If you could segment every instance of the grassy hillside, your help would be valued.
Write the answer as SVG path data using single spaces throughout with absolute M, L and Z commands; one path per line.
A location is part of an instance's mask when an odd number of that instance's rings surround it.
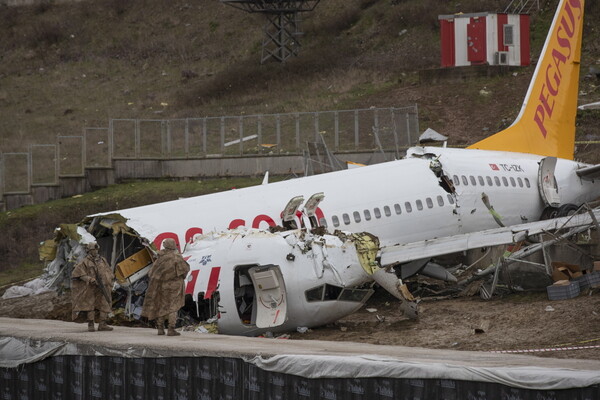
M 38 275 L 43 267 L 38 259 L 37 249 L 40 242 L 53 238 L 54 229 L 61 223 L 76 223 L 82 220 L 85 216 L 96 213 L 188 197 L 259 184 L 261 179 L 237 179 L 231 178 L 200 181 L 174 181 L 132 182 L 113 186 L 83 195 L 25 207 L 0 214 L 0 228 L 3 238 L 0 242 L 0 287 L 7 283 Z M 20 273 L 14 274 L 18 268 Z
M 188 117 L 379 106 L 400 106 L 419 103 L 422 129 L 431 127 L 448 135 L 457 144 L 469 143 L 496 130 L 517 114 L 533 67 L 525 68 L 518 75 L 492 79 L 476 79 L 458 84 L 420 85 L 417 70 L 438 67 L 440 60 L 438 15 L 460 12 L 499 11 L 507 4 L 507 0 L 438 1 L 434 0 L 329 0 L 321 2 L 312 13 L 303 14 L 303 46 L 299 56 L 284 65 L 276 63 L 259 64 L 263 20 L 261 15 L 245 13 L 214 0 L 99 0 L 60 4 L 48 1 L 36 6 L 0 9 L 0 151 L 24 151 L 30 143 L 53 143 L 56 135 L 79 135 L 83 126 L 106 126 L 108 118 L 157 118 Z M 588 1 L 582 69 L 584 75 L 591 65 L 600 63 L 600 37 L 596 23 L 600 18 L 600 7 L 597 1 Z M 534 56 L 539 52 L 556 5 L 556 0 L 542 1 L 543 10 L 533 18 L 532 49 Z M 582 101 L 598 100 L 598 80 L 582 78 Z M 586 125 L 581 128 L 586 135 L 599 135 Z M 485 87 L 492 94 L 484 99 L 478 92 Z M 597 124 L 599 119 L 596 113 L 586 124 Z
M 300 56 L 284 64 L 259 64 L 263 20 L 261 15 L 244 13 L 214 0 L 90 0 L 66 4 L 47 1 L 38 6 L 10 8 L 0 5 L 0 152 L 25 151 L 29 144 L 54 143 L 56 135 L 80 135 L 84 126 L 106 126 L 109 118 L 165 118 L 340 109 L 399 106 L 418 103 L 421 130 L 430 127 L 449 136 L 451 144 L 460 145 L 476 141 L 504 127 L 516 117 L 534 67 L 522 68 L 518 73 L 489 79 L 477 78 L 465 82 L 419 83 L 418 70 L 439 67 L 440 60 L 438 15 L 462 12 L 499 11 L 509 0 L 473 0 L 453 1 L 419 0 L 323 0 L 312 13 L 305 14 L 301 26 L 304 32 Z M 75 222 L 92 213 L 214 191 L 213 183 L 163 182 L 120 185 L 74 199 L 67 199 L 1 214 L 0 269 L 35 264 L 37 243 L 50 237 L 55 226 L 62 222 Z M 599 79 L 586 73 L 592 65 L 600 68 L 600 1 L 586 1 L 580 103 L 600 100 Z M 536 60 L 558 0 L 540 0 L 544 8 L 532 18 L 532 55 Z M 600 110 L 579 113 L 577 138 L 581 140 L 600 140 Z M 599 145 L 579 145 L 577 157 L 600 163 Z M 221 188 L 242 185 L 236 181 L 224 180 Z M 482 88 L 490 95 L 480 95 Z

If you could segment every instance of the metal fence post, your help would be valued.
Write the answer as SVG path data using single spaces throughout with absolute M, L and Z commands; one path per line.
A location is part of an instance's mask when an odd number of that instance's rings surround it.
M 314 138 L 315 142 L 319 143 L 319 116 L 318 112 L 315 112 L 313 113 L 314 121 L 315 137 Z
M 398 139 L 396 122 L 395 117 L 394 108 L 390 108 L 390 115 L 392 123 L 392 129 L 394 140 L 396 157 L 399 157 L 399 144 Z
M 355 150 L 358 150 L 359 146 L 359 121 L 358 110 L 355 110 L 354 113 L 354 127 L 355 133 L 354 138 L 355 143 L 354 144 Z
M 408 112 L 405 114 L 406 120 L 406 127 L 407 137 L 408 142 L 407 144 L 409 148 L 412 144 L 411 141 L 412 141 L 410 133 L 410 115 Z
M 225 133 L 225 117 L 221 117 L 220 120 L 220 151 L 222 155 L 224 153 Z
M 238 127 L 239 133 L 239 149 L 240 155 L 243 155 L 244 153 L 243 138 L 243 116 L 240 116 L 239 119 L 239 123 Z
M 296 151 L 300 151 L 301 150 L 300 139 L 300 120 L 299 113 L 295 113 L 295 137 Z
M 259 151 L 261 154 L 263 150 L 262 143 L 263 145 L 262 138 L 262 116 L 260 115 L 258 115 L 257 122 L 257 130 L 258 140 L 257 142 L 259 147 Z
M 113 119 L 109 119 L 109 127 L 108 138 L 109 142 L 108 149 L 109 165 L 112 166 L 112 163 L 114 151 L 114 126 Z M 57 155 L 57 159 L 58 161 L 58 157 Z
M 187 118 L 185 119 L 184 132 L 184 156 L 185 158 L 189 158 L 189 119 Z
M 337 151 L 339 150 L 339 112 L 335 110 L 334 115 L 334 150 Z
M 171 125 L 169 120 L 164 120 L 162 121 L 161 122 L 161 137 L 163 132 L 167 133 L 166 134 L 166 144 L 167 156 L 171 156 L 172 151 L 171 134 Z
M 135 158 L 140 158 L 141 154 L 141 147 L 140 122 L 137 118 L 134 122 L 134 136 L 135 140 L 134 147 L 134 152 Z
M 207 118 L 203 118 L 202 131 L 202 143 L 203 153 L 206 154 L 207 152 Z
M 277 153 L 280 153 L 281 151 L 281 133 L 280 114 L 276 114 L 276 135 Z

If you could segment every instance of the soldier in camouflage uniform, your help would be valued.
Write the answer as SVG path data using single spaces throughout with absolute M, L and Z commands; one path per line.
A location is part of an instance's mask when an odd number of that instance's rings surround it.
M 158 331 L 158 335 L 165 335 L 164 322 L 168 319 L 168 336 L 180 336 L 179 332 L 175 331 L 178 310 L 185 304 L 185 293 L 184 280 L 190 269 L 188 264 L 179 253 L 174 239 L 166 239 L 164 242 L 164 249 L 159 252 L 158 257 L 148 274 L 150 279 L 148 289 L 145 296 L 142 313 L 141 315 L 151 320 L 156 320 Z
M 81 262 L 77 264 L 73 270 L 71 277 L 71 285 L 73 320 L 77 319 L 79 312 L 86 313 L 88 324 L 88 331 L 92 332 L 95 331 L 94 326 L 95 313 L 98 312 L 98 331 L 111 331 L 114 329 L 107 325 L 106 321 L 112 305 L 111 292 L 114 275 L 110 267 L 105 259 L 99 255 L 98 251 L 99 247 L 96 243 L 89 243 L 87 246 L 87 255 Z

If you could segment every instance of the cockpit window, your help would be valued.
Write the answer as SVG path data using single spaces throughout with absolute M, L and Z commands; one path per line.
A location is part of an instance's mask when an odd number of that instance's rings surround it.
M 325 284 L 325 289 L 324 298 L 323 298 L 325 301 L 330 300 L 336 300 L 339 296 L 343 289 L 342 287 L 332 285 L 328 284 Z
M 307 302 L 322 301 L 323 293 L 324 286 L 322 285 L 315 288 L 307 290 L 305 293 L 305 295 Z
M 307 302 L 324 301 L 334 301 L 332 300 L 355 302 L 364 302 L 374 291 L 370 289 L 356 289 L 344 288 L 329 284 L 325 284 L 305 291 L 305 295 Z
M 357 289 L 344 289 L 339 297 L 339 301 L 362 302 L 365 298 L 365 296 L 370 296 L 373 290 Z

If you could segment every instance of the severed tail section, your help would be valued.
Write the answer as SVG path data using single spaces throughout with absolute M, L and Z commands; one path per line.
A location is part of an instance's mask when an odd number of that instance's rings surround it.
M 510 127 L 468 147 L 474 149 L 505 151 L 527 153 L 573 160 L 575 135 L 575 121 L 577 105 L 584 7 L 584 0 L 561 0 L 553 21 L 519 115 Z

